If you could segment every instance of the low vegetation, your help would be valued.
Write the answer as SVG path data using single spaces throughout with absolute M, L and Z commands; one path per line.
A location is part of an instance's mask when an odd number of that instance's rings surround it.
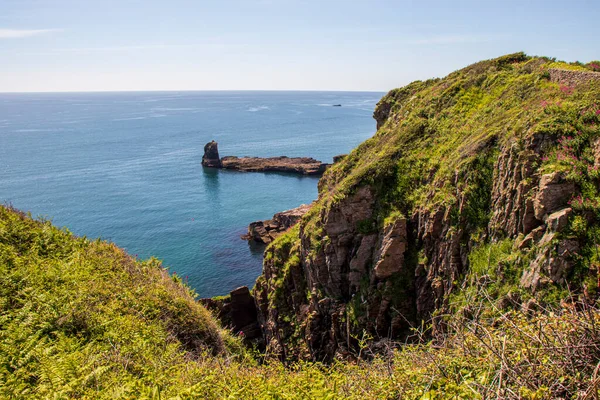
M 193 294 L 175 277 L 170 277 L 156 260 L 138 261 L 110 243 L 77 238 L 45 221 L 36 221 L 12 209 L 0 206 L 0 398 L 82 398 L 277 399 L 342 398 L 353 399 L 522 397 L 531 399 L 563 397 L 596 398 L 600 389 L 600 311 L 587 305 L 571 304 L 552 312 L 529 314 L 515 310 L 487 316 L 480 311 L 497 307 L 484 292 L 480 292 L 473 311 L 478 318 L 457 316 L 448 319 L 447 333 L 428 341 L 422 329 L 413 329 L 417 344 L 411 344 L 390 352 L 388 357 L 375 356 L 371 361 L 337 362 L 330 365 L 299 362 L 287 366 L 275 360 L 265 360 L 261 365 L 241 349 L 238 341 L 219 328 L 210 315 L 193 300 Z M 492 256 L 499 261 L 507 245 L 500 245 Z M 367 345 L 360 350 L 368 356 L 372 352 Z

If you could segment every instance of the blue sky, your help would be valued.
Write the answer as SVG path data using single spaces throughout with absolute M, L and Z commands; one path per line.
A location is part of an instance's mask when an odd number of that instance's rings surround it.
M 476 61 L 519 51 L 571 61 L 600 59 L 600 0 L 409 1 L 365 0 L 248 0 L 244 1 L 158 0 L 0 0 L 0 91 L 233 90 L 369 90 L 386 91 L 418 79 L 442 76 Z

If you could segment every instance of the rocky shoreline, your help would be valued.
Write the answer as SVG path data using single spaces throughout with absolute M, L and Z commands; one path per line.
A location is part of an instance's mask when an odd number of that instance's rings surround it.
M 329 164 L 307 157 L 290 157 L 284 156 L 264 158 L 258 157 L 245 157 L 227 156 L 220 158 L 218 150 L 218 142 L 212 141 L 205 145 L 202 160 L 202 166 L 207 167 L 236 170 L 247 172 L 279 172 L 292 173 L 306 175 L 322 175 Z
M 299 207 L 274 214 L 273 218 L 269 220 L 259 221 L 250 223 L 248 229 L 248 233 L 242 236 L 242 239 L 247 240 L 253 240 L 256 242 L 267 244 L 271 243 L 275 238 L 297 223 L 302 217 L 311 208 L 312 204 L 308 205 L 304 204 Z

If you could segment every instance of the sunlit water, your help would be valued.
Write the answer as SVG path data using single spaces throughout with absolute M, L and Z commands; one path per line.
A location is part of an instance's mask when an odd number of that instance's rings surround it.
M 250 173 L 205 169 L 200 164 L 204 144 L 213 139 L 218 141 L 221 155 L 278 156 L 309 156 L 329 163 L 334 155 L 346 153 L 375 132 L 372 110 L 383 93 L 347 92 L 149 92 L 141 93 L 39 94 L 0 94 L 0 202 L 7 202 L 36 216 L 45 216 L 78 235 L 108 239 L 141 258 L 155 256 L 185 279 L 204 297 L 224 294 L 240 285 L 252 286 L 261 269 L 263 249 L 239 239 L 251 221 L 270 218 L 274 213 L 313 201 L 317 194 L 317 178 L 271 173 Z

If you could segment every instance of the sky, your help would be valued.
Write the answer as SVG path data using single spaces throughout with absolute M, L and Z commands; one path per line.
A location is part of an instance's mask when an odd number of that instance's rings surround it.
M 476 1 L 326 0 L 0 0 L 0 92 L 195 90 L 359 90 L 386 91 L 420 79 L 440 77 L 477 61 L 519 51 L 570 61 L 588 61 L 600 59 L 600 0 L 480 0 Z

